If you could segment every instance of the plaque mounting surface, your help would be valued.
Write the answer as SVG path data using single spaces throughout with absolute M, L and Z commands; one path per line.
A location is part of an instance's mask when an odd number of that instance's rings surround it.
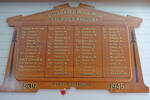
M 134 28 L 138 27 L 142 21 L 142 19 L 136 17 L 130 16 L 122 16 L 96 10 L 91 6 L 83 4 L 80 4 L 79 7 L 70 7 L 69 4 L 66 4 L 54 7 L 54 9 L 44 12 L 27 16 L 18 16 L 12 17 L 7 19 L 9 26 L 14 28 L 7 68 L 4 81 L 2 86 L 0 87 L 0 91 L 11 92 L 35 92 L 40 89 L 59 89 L 68 88 L 74 87 L 78 89 L 106 89 L 112 92 L 149 92 L 149 88 L 145 86 L 143 81 L 140 62 L 135 35 Z

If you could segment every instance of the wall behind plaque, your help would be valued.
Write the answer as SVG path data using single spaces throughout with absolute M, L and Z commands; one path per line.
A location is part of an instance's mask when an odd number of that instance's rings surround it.
M 144 80 L 145 84 L 150 87 L 150 77 L 149 79 L 150 73 L 149 74 L 150 69 L 149 65 L 150 59 L 150 52 L 149 54 L 150 48 L 150 16 L 150 2 L 144 2 L 146 3 L 140 2 L 131 2 L 133 3 L 127 2 L 106 2 L 102 1 L 104 2 L 83 2 L 83 3 L 95 6 L 96 8 L 97 9 L 116 14 L 118 14 L 126 16 L 127 14 L 130 15 L 139 17 L 143 19 L 143 22 L 140 27 L 136 29 L 136 34 L 141 62 Z M 14 2 L 8 3 L 10 2 L 4 3 L 6 2 L 0 2 L 0 83 L 1 85 L 4 77 L 4 75 L 6 66 L 9 52 L 10 42 L 11 44 L 12 33 L 13 29 L 9 27 L 8 26 L 6 22 L 6 18 L 22 14 L 23 15 L 27 15 L 36 13 L 48 10 L 52 8 L 54 6 L 65 3 L 66 2 Z M 16 93 L 0 93 L 0 96 L 1 100 L 7 100 L 11 97 L 11 100 L 15 100 L 19 97 L 23 100 L 29 99 L 27 100 L 34 100 L 32 99 L 40 100 L 44 97 L 45 100 L 49 100 L 51 98 L 59 100 L 64 100 L 62 99 L 69 100 L 77 100 L 78 96 L 78 100 L 82 100 L 86 99 L 87 100 L 92 100 L 90 99 L 97 100 L 98 98 L 109 99 L 116 100 L 123 99 L 121 100 L 131 99 L 142 100 L 140 99 L 146 100 L 150 100 L 150 95 L 148 94 L 111 94 L 106 90 L 91 90 L 93 91 L 87 90 L 80 90 L 70 89 L 72 90 L 68 90 L 68 93 L 64 98 L 60 95 L 59 90 L 41 90 L 37 93 L 36 94 L 32 93 L 31 94 L 23 93 L 20 94 Z M 72 6 L 75 6 L 79 3 L 71 3 Z

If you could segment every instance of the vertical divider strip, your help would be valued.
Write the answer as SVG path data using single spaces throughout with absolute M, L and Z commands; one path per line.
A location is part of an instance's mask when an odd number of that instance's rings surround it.
M 47 32 L 46 30 L 45 36 L 46 40 L 44 41 L 45 45 L 44 43 L 45 48 L 44 52 L 45 50 L 45 63 L 44 68 L 45 66 L 44 71 L 44 78 L 46 78 L 46 73 L 47 61 L 47 54 L 48 50 L 47 47 L 48 37 L 48 33 L 49 29 L 48 31 L 48 25 L 46 26 Z
M 104 78 L 104 68 L 103 67 L 104 63 L 103 60 L 104 62 L 103 55 L 103 43 L 104 41 L 103 40 L 104 36 L 103 38 L 104 33 L 103 35 L 103 29 L 102 31 L 103 26 L 99 26 L 100 31 L 100 35 L 98 35 L 102 37 L 100 38 L 101 40 L 100 39 L 101 45 L 102 49 L 101 47 L 100 49 L 102 53 L 102 67 L 101 65 L 102 69 L 101 67 L 102 73 L 102 78 Z
M 73 79 L 75 77 L 74 73 L 75 74 L 74 70 L 75 72 L 75 63 L 74 65 L 75 61 L 74 58 L 75 60 L 74 56 L 75 57 L 74 55 L 75 51 L 74 47 L 75 49 L 75 26 L 72 26 L 72 40 L 73 52 Z

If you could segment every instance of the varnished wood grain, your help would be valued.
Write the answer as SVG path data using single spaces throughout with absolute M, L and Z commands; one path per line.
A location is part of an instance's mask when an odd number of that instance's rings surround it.
M 125 17 L 125 16 L 116 15 L 96 10 L 92 7 L 87 5 L 82 4 L 81 3 L 79 7 L 75 8 L 70 7 L 67 3 L 64 5 L 58 6 L 53 10 L 48 11 L 30 16 L 20 16 L 8 18 L 8 22 L 9 26 L 16 27 L 18 37 L 17 40 L 16 47 L 12 46 L 10 52 L 10 58 L 8 61 L 7 73 L 5 79 L 4 84 L 1 88 L 1 91 L 5 91 L 28 92 L 33 92 L 39 89 L 52 89 L 69 88 L 73 86 L 79 89 L 108 89 L 112 92 L 149 92 L 148 88 L 144 85 L 142 77 L 140 63 L 138 54 L 134 28 L 138 27 L 142 21 L 142 19 L 136 17 L 130 16 Z M 39 73 L 33 71 L 33 69 L 23 70 L 22 69 L 23 73 L 17 73 L 18 67 L 15 66 L 20 62 L 16 59 L 21 56 L 17 54 L 21 52 L 16 48 L 20 48 L 24 45 L 18 45 L 23 41 L 20 35 L 23 31 L 19 27 L 27 26 L 31 32 L 31 27 L 36 28 L 42 28 L 38 26 L 46 26 L 42 34 L 44 36 L 40 36 L 44 47 L 40 52 L 43 56 L 47 56 L 46 52 L 47 48 L 45 44 L 52 43 L 53 41 L 48 42 L 45 35 L 49 33 L 48 29 L 51 30 L 50 34 L 57 31 L 58 26 L 62 26 L 61 29 L 64 26 L 72 26 L 69 28 L 63 30 L 69 30 L 70 41 L 66 41 L 72 43 L 70 47 L 73 47 L 73 56 L 69 59 L 72 63 L 68 66 L 67 64 L 67 70 L 72 73 L 73 76 L 68 76 L 71 78 L 60 78 L 63 74 L 57 73 L 58 77 L 54 76 L 51 68 L 49 72 L 47 69 L 43 70 L 44 72 L 47 71 L 46 76 L 42 75 L 38 78 Z M 109 42 L 102 40 L 107 37 L 103 37 L 105 32 L 101 30 L 107 26 L 111 30 L 105 29 L 106 33 L 109 34 L 109 33 L 117 35 L 118 34 L 123 35 L 115 38 L 122 37 L 123 44 L 126 48 L 113 46 L 111 47 L 116 48 L 120 48 L 126 51 L 122 51 L 125 55 L 127 62 L 126 66 L 127 70 L 119 70 L 122 74 L 115 73 L 115 75 L 111 75 L 109 65 L 104 65 L 109 62 L 110 59 L 108 53 L 110 53 L 108 48 L 102 49 L 106 44 L 114 42 L 122 43 L 117 39 L 109 39 Z M 97 63 L 93 74 L 91 73 L 80 72 L 88 69 L 82 68 L 76 68 L 79 66 L 75 66 L 76 60 L 74 60 L 76 55 L 83 57 L 82 53 L 83 54 L 99 57 L 94 61 L 92 66 Z M 80 32 L 84 28 L 90 30 L 86 31 L 88 32 L 92 30 L 96 32 L 97 37 L 91 38 L 87 38 L 87 36 L 74 36 L 76 33 L 75 29 L 79 29 Z M 82 46 L 78 44 L 75 46 L 75 40 L 85 41 L 82 43 L 88 43 L 96 44 L 96 46 L 90 46 L 82 45 Z M 81 50 L 88 47 L 87 51 L 93 48 L 97 48 L 95 52 L 92 51 L 87 53 L 82 51 L 76 52 L 75 47 Z M 118 26 L 123 26 L 128 28 L 121 29 L 121 31 L 114 31 L 114 25 L 118 30 Z M 11 85 L 11 82 L 15 82 L 16 84 L 14 89 L 12 89 L 7 85 Z M 66 45 L 63 45 L 64 48 L 70 46 L 70 44 Z M 10 66 L 12 62 L 15 67 L 11 68 Z M 11 76 L 11 80 L 7 80 L 10 78 L 10 71 L 12 70 Z M 116 58 L 115 64 L 119 65 Z M 46 66 L 42 65 L 41 68 L 45 68 Z M 47 78 L 49 77 L 48 73 L 53 78 Z M 24 76 L 20 78 L 17 77 L 20 75 Z M 32 51 L 29 55 L 34 55 Z M 54 40 L 55 41 L 60 41 L 62 39 Z M 58 52 L 64 55 L 66 55 L 62 52 Z M 13 54 L 16 55 L 12 58 L 11 58 Z M 59 12 L 61 9 L 63 13 Z M 77 34 L 83 34 L 82 32 Z M 35 44 L 30 46 L 36 46 Z M 117 69 L 112 71 L 118 71 Z M 30 77 L 35 75 L 36 77 Z M 7 88 L 4 88 L 5 84 Z M 33 66 L 34 64 L 29 63 Z M 50 40 L 54 38 L 53 36 Z M 45 64 L 43 60 L 42 63 Z M 70 75 L 69 73 L 65 75 Z M 14 44 L 14 41 L 11 42 Z M 58 62 L 57 64 L 62 63 Z M 30 73 L 25 72 L 29 71 Z M 26 77 L 27 74 L 29 77 Z M 56 27 L 54 28 L 50 26 Z M 103 55 L 103 59 L 101 58 Z M 109 61 L 105 63 L 105 61 Z M 136 85 L 136 87 L 132 86 Z M 14 36 L 15 38 L 15 31 Z M 51 59 L 54 60 L 54 58 Z M 97 74 L 97 76 L 94 75 Z

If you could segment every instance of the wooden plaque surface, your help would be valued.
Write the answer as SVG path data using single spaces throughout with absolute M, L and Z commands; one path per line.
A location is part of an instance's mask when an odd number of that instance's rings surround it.
M 81 4 L 77 7 L 70 7 L 69 4 L 63 4 L 55 7 L 51 10 L 27 16 L 18 16 L 12 17 L 7 19 L 9 26 L 14 28 L 7 68 L 4 81 L 2 86 L 0 87 L 0 91 L 11 92 L 35 92 L 40 89 L 61 89 L 74 87 L 78 89 L 106 89 L 112 92 L 149 92 L 149 88 L 145 86 L 143 81 L 140 62 L 138 52 L 134 28 L 138 27 L 142 21 L 142 19 L 136 17 L 130 16 L 122 16 L 96 10 L 94 7 L 83 4 Z

